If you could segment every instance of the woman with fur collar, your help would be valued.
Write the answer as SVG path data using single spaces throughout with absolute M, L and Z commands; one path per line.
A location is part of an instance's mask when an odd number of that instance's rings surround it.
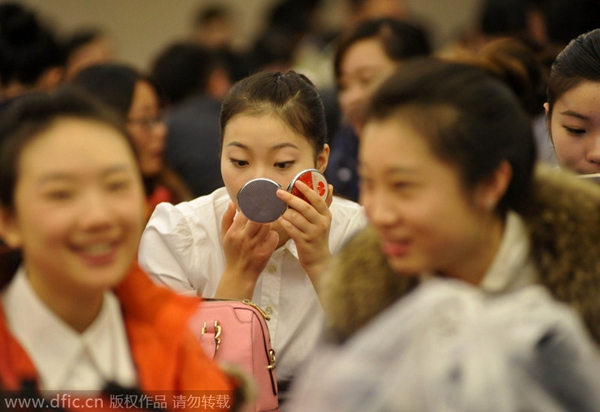
M 526 410 L 596 410 L 598 398 L 585 398 L 600 390 L 599 374 L 598 343 L 600 339 L 600 187 L 562 172 L 535 168 L 535 145 L 526 116 L 507 87 L 475 67 L 427 58 L 408 63 L 379 88 L 373 99 L 359 150 L 362 201 L 371 226 L 351 240 L 337 257 L 320 287 L 327 319 L 328 342 L 299 381 L 294 398 L 301 400 L 310 393 L 311 410 L 405 410 L 392 407 L 398 399 L 416 392 L 424 394 L 442 380 L 456 389 L 443 405 L 409 410 L 491 410 L 487 409 L 451 409 L 472 393 L 461 389 L 469 371 L 461 369 L 473 354 L 462 346 L 443 347 L 442 341 L 428 341 L 429 353 L 417 345 L 437 327 L 460 336 L 474 332 L 474 323 L 464 319 L 440 322 L 436 320 L 452 307 L 438 306 L 447 296 L 456 296 L 455 303 L 467 313 L 466 299 L 480 302 L 469 306 L 482 309 L 472 317 L 485 325 L 490 307 L 507 307 L 506 316 L 494 317 L 498 329 L 474 335 L 489 342 L 491 334 L 513 336 L 522 344 L 515 354 L 500 344 L 496 350 L 486 346 L 477 348 L 480 354 L 489 349 L 487 359 L 507 365 L 504 382 L 527 382 L 522 386 L 496 388 L 514 399 L 526 399 L 529 395 L 523 388 L 535 384 L 549 409 L 529 408 L 529 403 L 513 403 Z M 573 374 L 559 382 L 542 381 L 538 375 L 541 359 L 538 352 L 549 340 L 556 356 L 572 355 L 565 364 Z M 424 367 L 410 369 L 405 375 L 394 367 L 400 357 L 425 360 L 437 357 L 437 376 Z M 525 317 L 531 317 L 522 292 L 528 293 L 545 320 L 532 323 L 540 330 L 522 335 Z M 336 408 L 331 402 L 345 399 L 342 393 L 369 398 L 357 409 Z M 423 333 L 418 334 L 404 323 L 418 317 Z M 559 364 L 546 363 L 554 376 L 562 376 Z M 572 409 L 571 401 L 584 397 L 589 404 Z M 392 387 L 385 377 L 392 377 L 400 386 Z M 497 406 L 494 411 L 524 410 Z M 559 345 L 563 337 L 568 343 L 569 351 Z M 481 396 L 475 404 L 481 406 L 488 400 Z M 481 376 L 488 372 L 477 362 Z M 381 402 L 387 395 L 394 403 Z M 509 304 L 494 304 L 500 298 Z M 450 368 L 440 373 L 442 363 Z M 431 302 L 439 303 L 435 312 Z M 424 384 L 415 388 L 415 380 Z

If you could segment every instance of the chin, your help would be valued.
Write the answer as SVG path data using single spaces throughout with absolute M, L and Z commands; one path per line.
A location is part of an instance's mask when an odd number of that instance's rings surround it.
M 154 166 L 150 166 L 146 167 L 146 171 L 143 175 L 151 179 L 155 179 L 158 178 L 162 169 L 162 165 L 152 165 Z
M 576 170 L 575 173 L 581 175 L 593 174 L 600 173 L 600 170 L 598 169 L 594 169 L 596 170 Z
M 82 283 L 87 284 L 88 287 L 92 289 L 106 289 L 104 290 L 112 289 L 119 285 L 127 276 L 131 265 L 119 264 L 93 270 L 87 273 L 86 277 L 82 279 Z
M 402 277 L 415 277 L 420 275 L 424 270 L 416 267 L 414 265 L 410 265 L 405 259 L 401 259 L 392 257 L 388 257 L 387 260 L 389 265 L 393 272 Z

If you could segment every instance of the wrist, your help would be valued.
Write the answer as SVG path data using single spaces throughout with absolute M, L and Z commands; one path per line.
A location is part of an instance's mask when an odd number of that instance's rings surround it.
M 234 272 L 225 271 L 222 275 L 215 294 L 215 298 L 240 299 L 238 300 L 247 299 L 252 299 L 257 279 L 254 279 L 250 276 L 242 276 Z

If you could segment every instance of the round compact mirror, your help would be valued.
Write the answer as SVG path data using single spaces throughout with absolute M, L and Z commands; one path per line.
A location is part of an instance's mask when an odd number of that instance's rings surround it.
M 326 199 L 328 195 L 328 185 L 325 177 L 318 169 L 308 169 L 301 172 L 293 178 L 287 189 L 287 191 L 300 198 L 308 202 L 308 200 L 295 186 L 296 181 L 301 181 L 311 188 L 323 198 Z
M 280 199 L 276 195 L 277 190 L 282 188 L 279 184 L 269 179 L 263 178 L 257 178 L 249 181 L 241 188 L 237 195 L 237 200 L 238 206 L 242 213 L 250 220 L 260 223 L 267 223 L 275 221 L 285 212 L 287 205 Z

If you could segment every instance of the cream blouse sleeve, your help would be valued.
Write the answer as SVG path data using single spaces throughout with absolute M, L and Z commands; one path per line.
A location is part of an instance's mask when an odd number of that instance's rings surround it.
M 143 233 L 139 247 L 138 258 L 140 266 L 144 269 L 157 284 L 161 284 L 182 294 L 196 296 L 198 292 L 192 283 L 189 275 L 193 244 L 192 231 L 184 216 L 178 208 L 168 203 L 162 203 L 156 207 Z

